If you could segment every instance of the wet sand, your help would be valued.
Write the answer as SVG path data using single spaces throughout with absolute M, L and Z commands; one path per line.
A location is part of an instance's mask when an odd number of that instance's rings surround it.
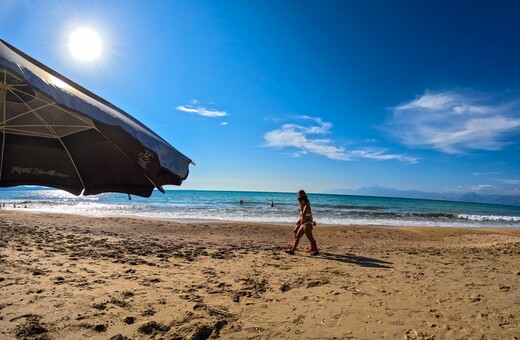
M 314 258 L 305 252 L 308 242 L 304 238 L 295 256 L 285 254 L 284 248 L 291 243 L 292 226 L 243 223 L 181 223 L 119 218 L 92 218 L 72 215 L 38 214 L 2 210 L 0 214 L 0 339 L 149 339 L 203 339 L 212 338 L 235 339 L 419 339 L 513 339 L 520 337 L 520 229 L 399 228 L 318 226 L 314 231 L 322 254 Z

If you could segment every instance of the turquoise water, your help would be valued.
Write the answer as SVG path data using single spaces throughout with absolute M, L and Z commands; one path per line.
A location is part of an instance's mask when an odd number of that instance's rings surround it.
M 120 216 L 165 219 L 180 221 L 239 221 L 285 223 L 294 223 L 298 218 L 296 193 L 170 190 L 163 194 L 157 191 L 149 198 L 133 197 L 131 201 L 126 194 L 107 194 L 77 197 L 59 190 L 7 189 L 3 187 L 0 191 L 0 203 L 5 205 L 4 209 L 25 209 L 36 212 L 47 212 L 70 213 L 93 216 Z M 320 194 L 309 194 L 315 220 L 320 224 L 348 225 L 419 226 L 471 227 L 520 227 L 520 207 L 443 201 Z M 272 200 L 274 207 L 269 206 Z M 243 204 L 238 203 L 243 199 Z

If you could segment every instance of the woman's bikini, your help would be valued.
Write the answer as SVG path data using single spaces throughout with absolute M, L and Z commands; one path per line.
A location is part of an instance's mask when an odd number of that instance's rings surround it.
M 313 222 L 313 220 L 312 213 L 309 212 L 304 215 L 303 218 L 306 222 L 304 222 L 301 224 L 305 226 L 310 225 L 312 228 Z

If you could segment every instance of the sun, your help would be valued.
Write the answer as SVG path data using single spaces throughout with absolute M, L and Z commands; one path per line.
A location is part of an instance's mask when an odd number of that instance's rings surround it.
M 83 61 L 90 61 L 99 58 L 101 52 L 102 46 L 100 38 L 96 32 L 88 28 L 80 28 L 71 33 L 69 40 L 69 48 L 72 55 L 76 58 Z

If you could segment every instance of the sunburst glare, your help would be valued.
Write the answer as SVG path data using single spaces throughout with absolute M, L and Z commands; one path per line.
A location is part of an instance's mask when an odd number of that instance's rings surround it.
M 69 48 L 72 55 L 76 58 L 83 61 L 90 61 L 99 58 L 101 54 L 102 46 L 101 40 L 96 32 L 88 28 L 80 28 L 71 33 L 69 40 Z

